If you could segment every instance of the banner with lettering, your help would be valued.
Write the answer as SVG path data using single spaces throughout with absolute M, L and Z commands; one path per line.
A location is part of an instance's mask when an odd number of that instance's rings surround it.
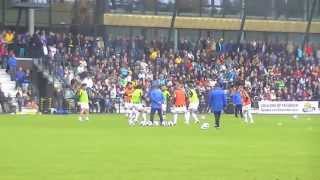
M 257 113 L 266 114 L 320 114 L 319 107 L 319 102 L 317 101 L 260 101 L 259 104 L 259 109 Z

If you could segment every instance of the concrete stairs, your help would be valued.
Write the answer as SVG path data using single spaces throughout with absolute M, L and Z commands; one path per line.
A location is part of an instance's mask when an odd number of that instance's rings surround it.
M 6 73 L 5 69 L 0 69 L 0 80 L 1 88 L 5 94 L 5 96 L 10 97 L 13 99 L 12 103 L 17 107 L 16 112 L 17 110 L 17 114 L 35 114 L 37 113 L 37 109 L 28 108 L 26 107 L 22 107 L 22 111 L 20 112 L 18 112 L 18 105 L 16 99 L 15 99 L 17 91 L 15 88 L 16 87 L 16 83 L 15 81 L 11 81 L 10 76 L 8 73 Z M 13 111 L 12 114 L 15 114 Z M 1 113 L 1 108 L 0 111 Z
M 16 82 L 15 81 L 11 81 L 10 76 L 8 73 L 6 73 L 5 69 L 0 69 L 0 79 L 1 89 L 2 89 L 6 96 L 13 98 L 15 98 L 17 92 L 15 88 L 16 84 Z

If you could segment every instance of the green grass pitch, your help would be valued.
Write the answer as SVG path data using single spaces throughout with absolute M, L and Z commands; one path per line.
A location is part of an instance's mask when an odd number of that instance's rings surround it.
M 201 130 L 198 125 L 185 125 L 181 120 L 177 127 L 169 128 L 155 127 L 151 128 L 143 127 L 128 127 L 125 115 L 92 115 L 89 122 L 79 122 L 76 115 L 60 116 L 49 116 L 45 115 L 25 116 L 0 115 L 0 180 L 320 180 L 320 116 L 299 116 L 298 120 L 290 116 L 255 116 L 256 123 L 248 126 L 230 115 L 222 115 L 223 127 L 219 130 L 212 128 L 205 130 Z M 206 119 L 212 127 L 212 116 L 207 114 Z

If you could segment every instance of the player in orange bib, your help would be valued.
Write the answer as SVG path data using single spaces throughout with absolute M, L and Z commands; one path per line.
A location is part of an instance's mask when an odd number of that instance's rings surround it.
M 128 82 L 125 88 L 124 93 L 124 106 L 126 113 L 126 114 L 128 117 L 131 112 L 132 104 L 131 100 L 132 102 L 132 96 L 134 89 L 131 82 Z
M 188 124 L 189 124 L 190 117 L 190 113 L 187 111 L 186 104 L 187 99 L 186 98 L 186 93 L 184 89 L 182 84 L 177 84 L 176 88 L 173 94 L 174 101 L 173 114 L 173 122 L 175 126 L 177 123 L 178 118 L 178 114 L 184 113 L 185 115 L 185 123 Z
M 241 94 L 243 102 L 243 107 L 244 121 L 247 123 L 254 123 L 253 117 L 251 111 L 251 99 L 249 94 L 241 85 Z

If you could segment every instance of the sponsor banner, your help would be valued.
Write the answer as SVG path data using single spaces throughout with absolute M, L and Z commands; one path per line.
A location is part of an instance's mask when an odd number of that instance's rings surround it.
M 318 106 L 319 102 L 317 101 L 260 101 L 259 104 L 259 108 L 257 113 L 266 114 L 320 114 L 320 112 Z

